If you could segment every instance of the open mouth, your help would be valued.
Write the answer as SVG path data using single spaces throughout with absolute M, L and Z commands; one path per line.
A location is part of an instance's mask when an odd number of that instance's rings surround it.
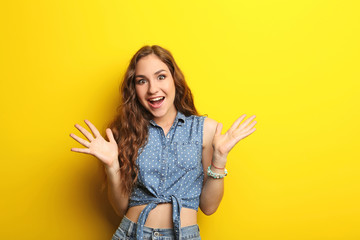
M 148 101 L 151 106 L 155 108 L 160 107 L 165 98 L 166 97 L 156 97 L 158 98 L 153 98 L 148 100 Z

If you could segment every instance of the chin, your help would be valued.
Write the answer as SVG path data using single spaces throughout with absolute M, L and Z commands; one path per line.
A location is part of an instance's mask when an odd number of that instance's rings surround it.
M 154 118 L 160 118 L 165 116 L 167 114 L 164 112 L 158 112 L 150 111 L 150 112 Z

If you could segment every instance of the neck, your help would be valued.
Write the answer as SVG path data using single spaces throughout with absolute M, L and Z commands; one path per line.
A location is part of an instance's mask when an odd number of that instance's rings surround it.
M 176 108 L 175 108 L 165 116 L 161 118 L 155 118 L 153 119 L 156 123 L 158 125 L 162 127 L 162 128 L 166 128 L 171 127 L 176 117 L 177 113 L 177 112 Z

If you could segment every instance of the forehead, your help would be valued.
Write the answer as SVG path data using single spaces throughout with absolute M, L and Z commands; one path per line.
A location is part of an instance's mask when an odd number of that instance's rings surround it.
M 137 63 L 135 68 L 136 74 L 141 74 L 145 75 L 146 74 L 153 74 L 157 71 L 161 69 L 163 69 L 169 72 L 170 72 L 166 64 L 159 59 L 159 57 L 154 54 L 151 54 L 141 58 Z

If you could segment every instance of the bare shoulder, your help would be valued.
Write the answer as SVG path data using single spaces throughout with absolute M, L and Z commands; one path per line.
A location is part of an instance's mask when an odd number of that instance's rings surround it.
M 215 134 L 216 129 L 218 122 L 215 120 L 208 117 L 204 119 L 204 128 L 203 133 L 204 131 L 203 138 L 203 147 L 205 147 L 212 143 L 213 138 Z
M 207 131 L 214 131 L 215 133 L 216 127 L 218 123 L 217 121 L 211 118 L 207 117 L 206 117 L 204 121 L 204 132 Z

